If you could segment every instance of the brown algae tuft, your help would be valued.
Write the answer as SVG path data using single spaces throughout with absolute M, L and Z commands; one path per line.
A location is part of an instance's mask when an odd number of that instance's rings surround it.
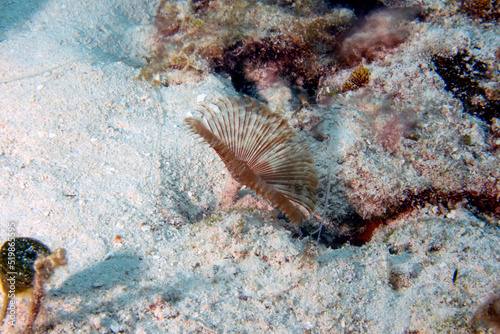
M 353 91 L 357 90 L 362 87 L 366 86 L 369 82 L 370 78 L 370 72 L 368 68 L 362 67 L 357 67 L 351 74 L 350 76 L 342 86 L 341 88 L 341 92 Z

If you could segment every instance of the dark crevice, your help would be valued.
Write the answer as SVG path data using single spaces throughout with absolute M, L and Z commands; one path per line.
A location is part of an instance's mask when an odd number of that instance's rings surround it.
M 365 16 L 374 10 L 386 7 L 382 1 L 376 0 L 327 0 L 326 2 L 330 8 L 342 7 L 343 8 L 348 8 L 352 10 L 358 18 Z
M 428 204 L 434 205 L 442 207 L 446 210 L 451 209 L 460 204 L 464 206 L 480 218 L 485 214 L 500 217 L 500 204 L 497 199 L 499 194 L 490 189 L 480 193 L 472 191 L 454 192 L 447 192 L 438 191 L 432 188 L 427 188 L 417 194 L 407 194 L 405 201 L 398 206 L 388 209 L 386 213 L 383 217 L 373 217 L 369 219 L 364 219 L 353 211 L 341 217 L 337 217 L 334 221 L 336 227 L 342 227 L 343 234 L 323 228 L 320 236 L 319 243 L 331 248 L 336 249 L 340 248 L 348 242 L 352 245 L 361 246 L 370 241 L 374 233 L 378 227 L 385 224 L 389 220 L 397 219 L 401 214 L 407 214 L 415 209 L 423 207 Z M 314 239 L 318 237 L 314 232 L 318 229 L 317 225 L 305 224 L 294 237 L 301 238 L 309 236 Z

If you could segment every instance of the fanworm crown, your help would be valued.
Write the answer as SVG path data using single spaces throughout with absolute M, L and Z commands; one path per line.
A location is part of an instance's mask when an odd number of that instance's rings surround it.
M 314 210 L 316 202 L 316 189 L 318 185 L 318 180 L 312 156 L 307 147 L 299 143 L 295 133 L 285 120 L 279 115 L 270 111 L 268 107 L 251 98 L 245 96 L 244 98 L 236 97 L 220 99 L 209 105 L 202 103 L 199 111 L 205 116 L 206 123 L 198 118 L 187 118 L 185 121 L 191 132 L 202 137 L 218 154 L 235 180 L 248 187 L 280 209 L 298 226 L 306 216 L 296 205 L 302 206 L 309 214 Z

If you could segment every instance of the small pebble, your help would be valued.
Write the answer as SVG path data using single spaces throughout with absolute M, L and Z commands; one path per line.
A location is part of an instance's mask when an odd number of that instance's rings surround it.
M 199 94 L 197 97 L 197 102 L 199 103 L 204 101 L 207 95 L 205 94 Z
M 456 219 L 458 217 L 458 213 L 457 210 L 451 210 L 446 216 L 447 218 L 452 219 Z
M 118 323 L 117 324 L 114 320 L 110 326 L 110 330 L 114 333 L 119 333 L 121 331 L 121 327 Z
M 123 237 L 122 237 L 119 235 L 115 235 L 114 239 L 113 237 L 113 242 L 115 246 L 121 246 L 123 243 Z

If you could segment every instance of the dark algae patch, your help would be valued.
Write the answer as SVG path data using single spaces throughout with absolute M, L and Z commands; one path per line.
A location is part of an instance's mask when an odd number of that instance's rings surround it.
M 478 117 L 488 123 L 491 123 L 494 117 L 499 118 L 500 100 L 489 99 L 486 89 L 480 86 L 480 81 L 487 79 L 488 65 L 484 62 L 477 59 L 466 50 L 461 50 L 455 56 L 434 55 L 431 59 L 435 67 L 435 71 L 439 74 L 446 84 L 446 90 L 452 92 L 454 96 L 462 102 L 465 112 Z

